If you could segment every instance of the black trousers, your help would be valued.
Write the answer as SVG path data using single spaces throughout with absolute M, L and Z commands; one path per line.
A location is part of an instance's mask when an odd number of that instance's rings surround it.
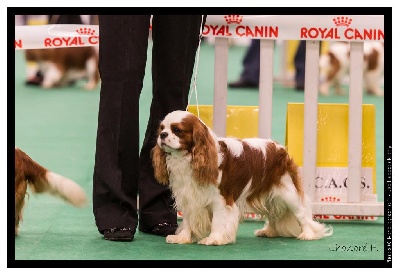
M 145 231 L 160 223 L 177 223 L 176 211 L 172 208 L 174 203 L 169 187 L 160 185 L 155 179 L 151 161 L 150 150 L 155 146 L 158 126 L 167 113 L 176 110 L 185 110 L 188 103 L 188 97 L 199 38 L 202 15 L 154 15 L 152 21 L 152 67 L 153 95 L 147 128 L 141 150 L 139 155 L 139 99 L 143 84 L 147 55 L 150 15 L 99 15 L 99 68 L 101 79 L 101 84 L 93 184 L 93 210 L 97 227 L 100 233 L 109 228 L 119 228 L 128 227 L 136 229 L 139 215 L 139 231 Z M 139 194 L 139 210 L 137 210 L 137 194 Z
M 295 71 L 295 80 L 296 86 L 303 86 L 304 88 L 305 80 L 305 69 L 306 49 L 306 41 L 304 40 L 300 40 L 299 43 L 294 59 Z

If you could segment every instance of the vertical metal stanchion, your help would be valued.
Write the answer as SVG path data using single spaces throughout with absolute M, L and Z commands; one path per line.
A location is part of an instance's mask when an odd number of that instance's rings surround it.
M 351 203 L 356 203 L 361 201 L 361 178 L 362 156 L 362 104 L 363 82 L 363 42 L 350 42 L 350 72 L 349 95 L 349 125 L 348 160 L 347 197 L 347 201 Z
M 271 138 L 272 122 L 272 104 L 273 82 L 273 74 L 274 44 L 274 40 L 260 40 L 260 67 L 259 90 L 259 104 L 258 127 L 258 137 L 268 139 L 266 138 Z
M 305 191 L 311 201 L 315 201 L 315 190 L 316 168 L 317 131 L 318 105 L 319 66 L 319 41 L 306 41 L 306 56 L 305 73 L 304 118 L 304 134 L 303 157 L 303 179 Z
M 228 38 L 224 38 L 216 37 L 215 39 L 214 74 L 214 91 L 213 114 L 213 129 L 215 133 L 219 136 L 226 137 L 226 127 L 227 93 L 227 76 L 228 54 Z

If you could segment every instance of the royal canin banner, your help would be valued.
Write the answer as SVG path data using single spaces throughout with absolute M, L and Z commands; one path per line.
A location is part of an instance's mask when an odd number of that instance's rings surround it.
M 69 47 L 97 46 L 99 42 L 98 29 L 98 25 L 62 24 L 57 24 L 53 25 L 46 25 L 24 26 L 15 26 L 15 49 L 37 49 L 46 48 Z
M 317 40 L 359 42 L 364 41 L 384 41 L 384 15 L 283 15 L 208 15 L 203 32 L 203 37 L 244 38 L 282 40 Z M 15 26 L 15 50 L 26 49 L 69 47 L 96 46 L 99 42 L 99 31 L 97 25 L 92 25 L 58 24 L 56 25 L 20 26 Z
M 345 41 L 384 41 L 384 15 L 378 15 L 374 16 L 350 15 L 282 15 L 277 16 L 271 15 L 209 15 L 207 19 L 203 33 L 204 36 L 226 37 L 264 39 L 301 40 L 322 40 Z

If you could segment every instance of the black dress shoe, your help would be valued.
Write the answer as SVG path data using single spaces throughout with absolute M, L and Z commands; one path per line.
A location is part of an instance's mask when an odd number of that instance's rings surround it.
M 177 229 L 178 225 L 179 224 L 173 223 L 169 223 L 166 222 L 155 225 L 153 228 L 143 231 L 146 233 L 162 236 L 166 237 L 166 236 L 170 235 L 174 235 Z
M 241 80 L 239 80 L 235 82 L 229 83 L 228 86 L 230 88 L 257 88 L 259 87 L 257 83 L 256 85 L 255 83 L 240 79 Z
M 106 229 L 103 234 L 104 234 L 104 239 L 112 241 L 132 241 L 134 236 L 135 232 L 133 229 L 129 228 L 109 228 L 111 229 Z

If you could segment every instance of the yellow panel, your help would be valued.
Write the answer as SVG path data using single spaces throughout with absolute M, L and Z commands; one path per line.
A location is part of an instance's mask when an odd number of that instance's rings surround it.
M 295 53 L 296 53 L 299 42 L 298 40 L 291 40 L 287 41 L 286 56 L 287 54 L 287 62 L 286 67 L 289 72 L 293 72 L 295 71 L 294 62 Z
M 349 108 L 348 104 L 318 104 L 317 139 L 317 167 L 348 167 L 348 120 Z M 289 103 L 287 109 L 286 146 L 289 153 L 298 165 L 303 166 L 304 103 Z M 363 104 L 362 109 L 362 167 L 373 167 L 373 171 L 374 193 L 375 191 L 376 155 L 375 126 L 375 106 L 370 104 Z
M 239 138 L 247 138 L 258 137 L 258 106 L 227 106 L 227 114 L 226 125 L 227 123 L 226 135 Z M 213 106 L 207 105 L 199 105 L 199 114 L 200 118 L 205 124 L 211 128 L 213 128 Z M 196 115 L 197 117 L 197 108 L 194 104 L 188 107 L 188 111 Z
M 324 54 L 326 54 L 328 52 L 330 43 L 329 41 L 322 41 L 321 44 L 321 52 L 320 50 L 321 55 Z

